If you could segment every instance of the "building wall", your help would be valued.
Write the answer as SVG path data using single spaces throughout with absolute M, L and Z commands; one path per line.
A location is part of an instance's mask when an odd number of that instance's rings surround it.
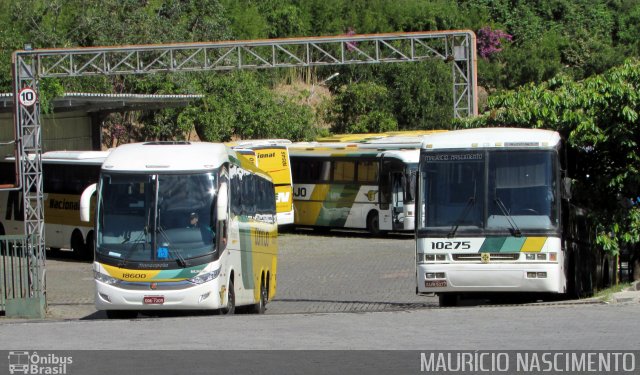
M 87 112 L 78 112 L 59 112 L 52 115 L 42 115 L 42 122 L 43 152 L 57 150 L 93 150 L 91 117 Z M 0 143 L 5 143 L 14 140 L 14 136 L 13 113 L 0 113 Z M 0 147 L 0 156 L 13 155 L 14 146 L 1 144 Z

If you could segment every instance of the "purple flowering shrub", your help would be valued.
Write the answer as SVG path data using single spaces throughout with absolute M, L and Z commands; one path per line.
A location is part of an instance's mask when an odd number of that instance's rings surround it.
M 494 30 L 489 26 L 486 26 L 477 31 L 477 45 L 478 53 L 481 57 L 486 59 L 502 50 L 502 43 L 506 41 L 512 41 L 512 36 L 504 31 L 498 29 Z

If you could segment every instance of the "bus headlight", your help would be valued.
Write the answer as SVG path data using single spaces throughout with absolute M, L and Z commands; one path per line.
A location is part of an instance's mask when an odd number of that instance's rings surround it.
M 215 279 L 219 276 L 220 270 L 220 266 L 219 268 L 213 271 L 206 273 L 198 275 L 188 280 L 190 282 L 194 284 L 202 284 L 210 281 Z
M 119 282 L 119 280 L 108 275 L 102 273 L 98 271 L 94 271 L 94 279 L 98 281 L 102 282 L 106 284 L 111 285 L 115 284 Z

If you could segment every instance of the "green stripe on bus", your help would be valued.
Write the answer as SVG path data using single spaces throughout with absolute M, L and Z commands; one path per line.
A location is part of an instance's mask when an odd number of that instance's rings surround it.
M 520 252 L 527 238 L 525 237 L 507 237 L 503 245 L 499 251 L 499 252 L 506 253 L 511 253 Z
M 493 237 L 491 238 L 486 238 L 483 243 L 479 251 L 479 252 L 484 253 L 495 253 L 499 252 L 503 245 L 506 240 L 506 237 Z

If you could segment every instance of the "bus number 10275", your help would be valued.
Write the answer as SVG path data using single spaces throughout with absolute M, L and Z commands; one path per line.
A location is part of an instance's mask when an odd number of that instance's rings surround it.
M 431 243 L 431 250 L 467 250 L 471 248 L 470 241 L 436 241 Z

